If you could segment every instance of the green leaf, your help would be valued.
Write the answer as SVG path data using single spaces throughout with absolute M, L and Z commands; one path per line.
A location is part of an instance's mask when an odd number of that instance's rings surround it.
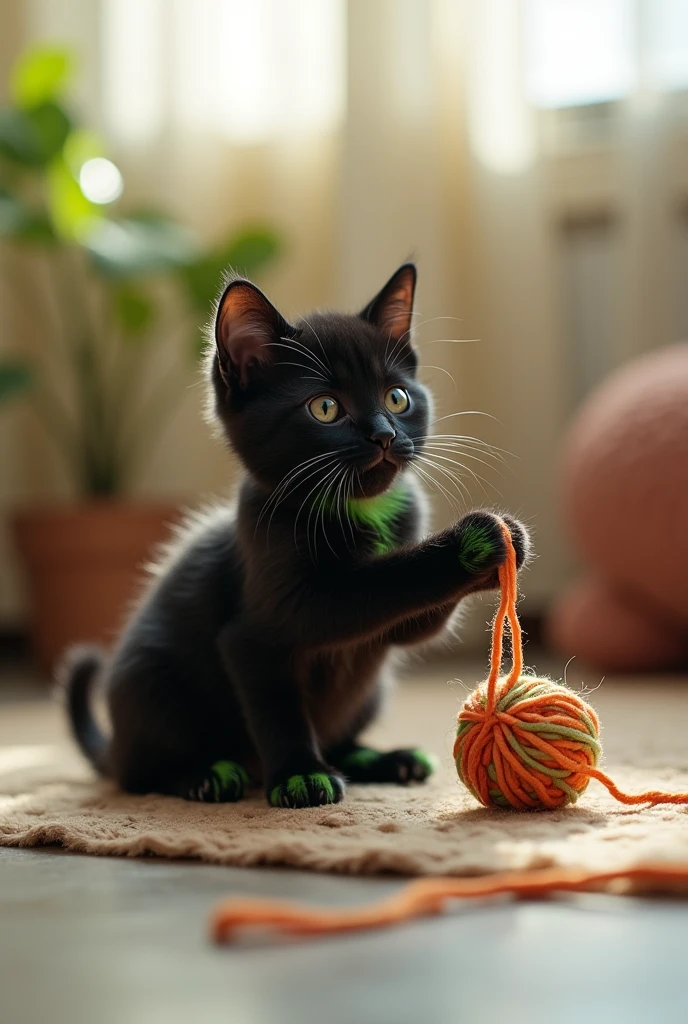
M 215 298 L 225 272 L 231 268 L 251 277 L 280 253 L 281 241 L 278 235 L 267 227 L 244 228 L 239 234 L 186 267 L 181 272 L 190 302 L 195 309 L 207 313 Z
M 120 326 L 125 333 L 132 338 L 137 338 L 149 329 L 155 319 L 156 313 L 156 308 L 152 300 L 140 289 L 129 283 L 122 283 L 115 288 L 113 294 L 115 315 Z
M 16 63 L 12 71 L 10 88 L 12 97 L 18 106 L 24 109 L 30 109 L 55 98 L 62 89 L 71 73 L 73 66 L 73 62 L 70 52 L 64 49 L 45 47 L 38 47 L 29 50 L 22 55 Z
M 34 381 L 33 374 L 28 366 L 19 362 L 7 360 L 0 363 L 0 404 L 3 404 L 13 397 L 17 396 L 31 387 Z
M 25 223 L 22 228 L 15 236 L 18 241 L 29 244 L 36 245 L 53 246 L 58 240 L 52 225 L 47 217 L 42 213 L 32 211 L 29 218 Z
M 185 265 L 197 257 L 197 248 L 192 235 L 183 227 L 162 217 L 142 217 L 138 216 L 116 221 L 103 219 L 89 235 L 85 243 L 97 268 L 103 275 L 115 278 L 123 278 L 146 274 L 164 273 Z
M 128 219 L 137 223 L 142 223 L 156 225 L 167 225 L 174 222 L 160 210 L 154 208 L 144 207 L 139 207 L 135 210 L 131 210 L 128 215 Z
M 22 230 L 29 216 L 29 211 L 23 201 L 4 190 L 0 190 L 0 237 L 12 237 Z
M 221 250 L 222 254 L 228 265 L 239 272 L 251 275 L 255 273 L 279 254 L 281 247 L 281 241 L 279 237 L 272 229 L 262 226 L 245 228 Z
M 33 210 L 20 198 L 0 188 L 0 237 L 10 238 L 20 241 L 47 244 L 53 242 L 55 237 L 50 223 L 42 212 Z
M 78 129 L 71 132 L 65 143 L 63 152 L 64 158 L 73 176 L 77 178 L 84 163 L 91 159 L 105 155 L 105 146 L 101 138 L 95 132 L 85 129 Z
M 37 168 L 44 167 L 61 152 L 71 130 L 71 122 L 63 108 L 52 102 L 47 102 L 29 110 L 7 109 L 0 110 L 0 155 L 19 165 Z
M 84 195 L 64 159 L 60 157 L 54 160 L 49 166 L 46 179 L 48 207 L 51 220 L 57 234 L 66 239 L 83 242 L 92 230 L 94 225 L 103 215 L 100 207 L 90 202 Z

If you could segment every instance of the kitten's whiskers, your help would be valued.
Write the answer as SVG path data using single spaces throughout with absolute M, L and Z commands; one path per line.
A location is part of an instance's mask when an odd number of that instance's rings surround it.
M 419 364 L 419 370 L 428 369 L 432 369 L 437 370 L 447 375 L 452 382 L 455 390 L 457 389 L 456 381 L 454 377 L 449 371 L 442 367 L 432 364 L 423 363 Z M 394 368 L 394 363 L 391 368 Z
M 311 375 L 317 375 L 304 379 L 317 379 L 327 383 L 329 378 L 321 371 L 320 362 L 314 354 L 307 349 L 300 350 L 293 344 L 287 344 L 282 341 L 277 342 L 266 342 L 264 347 L 279 347 L 293 351 L 299 356 L 310 356 L 313 360 L 313 364 L 311 365 L 293 361 L 280 360 L 280 365 L 285 366 L 294 366 L 309 371 Z
M 451 472 L 443 466 L 438 463 L 434 458 L 428 456 L 420 455 L 417 457 L 420 462 L 446 477 L 459 493 L 462 499 L 469 503 L 470 499 L 470 493 L 466 486 L 457 474 Z
M 493 419 L 496 422 L 501 422 L 494 415 L 478 410 L 462 410 L 456 412 L 444 415 L 435 419 L 428 424 L 428 427 L 432 427 L 437 423 L 441 422 L 447 419 L 462 416 L 473 415 L 482 416 Z
M 272 520 L 279 504 L 287 498 L 298 486 L 302 486 L 306 481 L 338 459 L 340 450 L 333 451 L 319 455 L 307 460 L 287 473 L 268 498 L 263 507 L 256 523 L 255 535 L 261 520 L 267 512 L 271 503 L 274 503 L 267 525 L 266 534 L 266 541 L 268 540 Z M 306 470 L 310 470 L 303 479 L 298 479 Z
M 332 546 L 327 535 L 326 517 L 330 512 L 328 505 L 330 498 L 330 493 L 334 492 L 333 497 L 334 508 L 339 512 L 341 522 L 341 515 L 337 504 L 339 491 L 339 487 L 346 472 L 346 467 L 342 466 L 340 469 L 340 473 L 335 475 L 333 480 L 328 485 L 326 492 L 321 501 L 320 510 L 320 517 L 322 525 L 323 536 L 333 554 L 338 558 L 339 556 Z M 315 552 L 317 558 L 317 515 L 316 518 L 314 540 Z
M 453 480 L 454 474 L 444 466 L 439 464 L 440 461 L 447 462 L 469 474 L 478 483 L 487 498 L 487 492 L 484 485 L 487 481 L 470 468 L 459 462 L 446 456 L 435 454 L 418 457 L 433 465 L 439 471 Z M 469 494 L 466 488 L 465 494 L 468 500 Z M 461 482 L 462 492 L 466 486 Z M 460 478 L 456 476 L 457 484 Z
M 500 463 L 506 467 L 506 461 L 499 455 L 488 451 L 458 444 L 453 444 L 446 442 L 436 443 L 430 442 L 425 442 L 423 450 L 441 451 L 460 455 L 464 458 L 479 462 L 487 468 L 491 470 L 495 470 L 503 478 L 503 474 L 494 465 L 486 461 L 473 453 L 479 451 L 487 457 L 495 460 L 495 463 Z
M 317 561 L 317 526 L 319 515 L 323 510 L 332 484 L 338 477 L 342 465 L 336 465 L 326 473 L 322 480 L 319 480 L 309 492 L 300 507 L 294 522 L 294 536 L 295 544 L 298 548 L 298 542 L 296 534 L 298 520 L 304 505 L 317 489 L 326 486 L 315 498 L 311 504 L 306 525 L 306 537 L 309 553 L 313 561 Z M 312 549 L 310 541 L 310 526 L 312 517 L 315 511 L 314 538 L 314 545 Z
M 331 366 L 327 354 L 320 338 L 315 330 L 309 322 L 300 314 L 299 318 L 312 332 L 320 346 L 324 359 L 324 366 L 326 373 L 331 371 Z
M 305 506 L 308 502 L 310 497 L 330 479 L 333 474 L 337 472 L 339 465 L 333 467 L 328 469 L 324 476 L 316 482 L 303 499 L 300 505 L 294 520 L 294 529 L 293 533 L 294 539 L 294 545 L 298 550 L 298 544 L 297 531 L 299 519 Z M 316 504 L 317 498 L 311 505 L 306 526 L 306 536 L 309 548 L 309 552 L 312 556 L 309 539 L 309 524 Z M 318 467 L 319 472 L 322 467 Z
M 305 355 L 316 361 L 325 375 L 329 374 L 331 371 L 329 361 L 325 362 L 303 342 L 295 338 L 289 339 L 285 338 L 281 338 L 282 341 L 289 341 L 293 346 L 297 346 L 303 353 Z M 323 345 L 319 342 L 321 345 L 321 350 Z
M 460 513 L 460 509 L 457 504 L 456 500 L 453 495 L 449 493 L 445 487 L 433 477 L 415 461 L 411 468 L 419 477 L 422 481 L 441 491 L 447 500 L 457 517 Z

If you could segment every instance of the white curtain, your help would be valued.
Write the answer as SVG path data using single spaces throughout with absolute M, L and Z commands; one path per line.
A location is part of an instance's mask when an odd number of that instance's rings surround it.
M 467 476 L 473 500 L 506 506 L 531 523 L 540 557 L 528 576 L 528 601 L 539 607 L 561 582 L 568 565 L 555 506 L 557 451 L 572 399 L 568 326 L 561 222 L 606 209 L 617 224 L 609 274 L 603 368 L 673 337 L 683 289 L 671 256 L 676 248 L 676 211 L 684 182 L 676 92 L 685 54 L 677 27 L 686 23 L 679 0 L 608 0 L 607 21 L 585 0 L 411 0 L 13 0 L 15 39 L 64 41 L 78 49 L 81 71 L 75 102 L 112 142 L 112 154 L 125 173 L 129 200 L 156 201 L 211 238 L 248 220 L 267 219 L 285 235 L 285 255 L 263 282 L 287 316 L 317 304 L 359 308 L 401 260 L 415 254 L 420 264 L 419 329 L 426 378 L 438 395 L 438 415 L 475 408 L 496 418 L 462 417 L 445 421 L 446 431 L 479 436 L 517 455 L 502 476 L 487 470 L 487 495 Z M 192 387 L 136 489 L 139 494 L 215 492 L 228 482 L 226 454 L 209 440 L 199 415 L 200 389 Z M 0 448 L 4 509 L 22 497 L 67 493 L 36 436 Z M 561 143 L 568 115 L 538 107 L 588 104 L 611 86 L 599 68 L 614 69 L 614 111 L 604 138 L 583 136 L 569 146 L 552 145 L 552 130 Z M 612 60 L 607 51 L 628 23 L 632 43 Z M 556 43 L 563 21 L 547 21 L 554 8 L 579 19 Z M 556 45 L 581 50 L 572 60 L 541 60 Z M 19 609 L 15 584 L 5 586 L 0 613 Z M 440 496 L 437 507 L 440 520 L 452 513 Z M 13 47 L 4 43 L 0 55 L 6 66 Z M 575 97 L 582 82 L 589 94 Z

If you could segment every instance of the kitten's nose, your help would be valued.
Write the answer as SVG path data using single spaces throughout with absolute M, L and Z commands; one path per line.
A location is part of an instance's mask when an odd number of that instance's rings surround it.
M 396 437 L 396 432 L 388 422 L 376 428 L 368 439 L 377 444 L 384 450 L 389 449 L 393 441 Z

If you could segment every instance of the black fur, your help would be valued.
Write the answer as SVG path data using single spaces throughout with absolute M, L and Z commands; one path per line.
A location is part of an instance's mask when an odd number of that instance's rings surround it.
M 109 663 L 102 667 L 112 728 L 111 738 L 100 737 L 86 709 L 86 691 L 95 671 L 92 651 L 72 665 L 69 707 L 76 739 L 95 766 L 132 793 L 155 791 L 199 799 L 207 798 L 215 762 L 235 762 L 261 782 L 273 804 L 299 806 L 342 799 L 346 758 L 357 748 L 355 740 L 377 712 L 386 662 L 393 646 L 417 643 L 441 632 L 460 600 L 469 593 L 495 587 L 505 548 L 498 517 L 487 511 L 473 512 L 447 529 L 425 537 L 425 499 L 409 470 L 428 430 L 431 399 L 416 377 L 416 356 L 409 337 L 416 267 L 404 265 L 359 316 L 315 312 L 292 326 L 250 282 L 229 280 L 216 309 L 215 333 L 207 364 L 214 417 L 246 468 L 235 508 L 218 507 L 190 523 L 133 615 Z M 402 750 L 357 773 L 359 781 L 403 781 L 428 774 Z M 367 499 L 396 493 L 401 493 L 382 528 L 352 510 L 373 508 Z M 339 402 L 340 418 L 323 424 L 309 410 L 310 400 L 328 394 Z M 411 401 L 406 412 L 389 411 L 384 396 L 391 387 L 404 389 Z M 508 520 L 521 565 L 529 543 L 523 526 Z M 236 799 L 244 792 L 239 783 L 220 798 Z

